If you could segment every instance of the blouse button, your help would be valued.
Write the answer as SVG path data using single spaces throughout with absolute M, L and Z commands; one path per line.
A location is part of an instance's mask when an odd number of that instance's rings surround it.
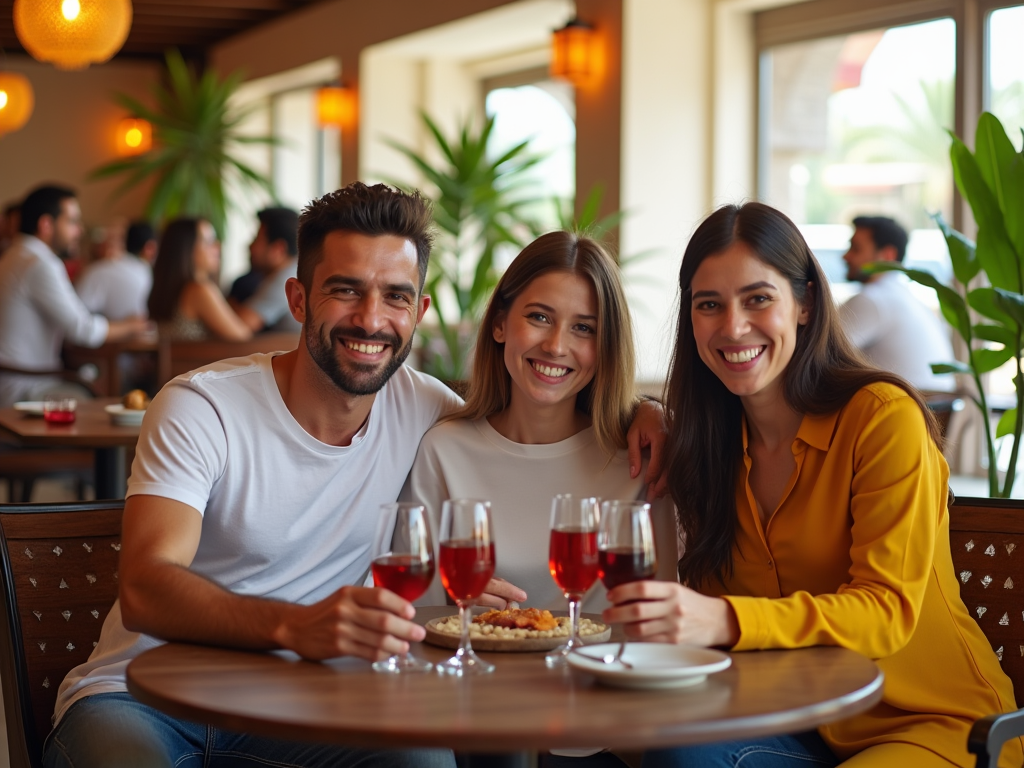
M 774 564 L 772 560 L 769 560 L 768 562 L 768 566 L 769 570 L 772 570 L 774 566 Z

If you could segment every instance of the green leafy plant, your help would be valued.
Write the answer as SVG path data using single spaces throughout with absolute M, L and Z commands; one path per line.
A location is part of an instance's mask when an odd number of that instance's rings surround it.
M 499 278 L 494 255 L 503 246 L 521 248 L 541 231 L 531 211 L 538 200 L 530 196 L 531 180 L 527 172 L 543 158 L 529 152 L 528 142 L 522 142 L 497 155 L 489 146 L 495 118 L 486 119 L 478 132 L 468 119 L 450 141 L 427 114 L 420 114 L 440 160 L 435 163 L 422 153 L 392 140 L 387 143 L 405 155 L 425 177 L 434 201 L 434 221 L 439 233 L 424 289 L 432 296 L 437 332 L 420 326 L 426 343 L 423 368 L 439 378 L 452 381 L 466 377 L 469 348 L 474 338 L 472 329 Z M 433 342 L 436 337 L 441 343 L 441 349 Z
M 234 180 L 243 188 L 256 188 L 274 196 L 270 180 L 239 159 L 235 153 L 244 144 L 275 144 L 273 137 L 242 135 L 238 129 L 250 111 L 231 109 L 228 102 L 243 78 L 236 72 L 221 80 L 211 69 L 197 77 L 176 49 L 166 53 L 167 83 L 153 87 L 154 109 L 125 94 L 114 94 L 115 101 L 135 117 L 147 120 L 153 127 L 154 147 L 150 151 L 103 165 L 92 173 L 94 178 L 126 176 L 114 195 L 123 194 L 151 178 L 156 180 L 146 208 L 147 217 L 155 221 L 181 216 L 201 216 L 209 220 L 223 236 L 230 201 L 225 189 Z
M 976 243 L 949 227 L 940 214 L 935 217 L 948 246 L 956 282 L 955 287 L 942 284 L 931 273 L 891 264 L 874 264 L 873 270 L 901 270 L 913 280 L 936 291 L 942 314 L 966 343 L 969 360 L 931 365 L 935 373 L 960 373 L 973 377 L 977 393 L 975 401 L 982 413 L 986 439 L 990 497 L 1009 497 L 1014 483 L 1024 421 L 1024 375 L 1020 366 L 1024 349 L 1024 153 L 1016 152 L 1000 121 L 990 113 L 983 113 L 979 119 L 974 153 L 954 134 L 950 153 L 957 188 L 969 203 L 978 229 Z M 1016 406 L 1005 411 L 993 432 L 988 416 L 990 408 L 981 376 L 1014 359 Z M 1009 468 L 1001 486 L 996 461 L 996 439 L 1012 434 Z M 970 284 L 983 272 L 989 285 L 971 289 Z M 970 309 L 983 319 L 973 322 Z

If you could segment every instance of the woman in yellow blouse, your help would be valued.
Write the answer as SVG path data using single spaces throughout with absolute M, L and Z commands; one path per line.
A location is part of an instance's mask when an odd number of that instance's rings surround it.
M 947 504 L 948 468 L 940 452 L 937 425 L 917 392 L 897 376 L 867 367 L 842 334 L 825 276 L 795 226 L 781 213 L 760 203 L 720 208 L 697 229 L 685 252 L 680 275 L 682 297 L 667 400 L 670 419 L 669 481 L 687 546 L 679 567 L 681 584 L 641 581 L 611 590 L 606 620 L 626 623 L 627 635 L 639 639 L 726 647 L 736 651 L 838 644 L 876 660 L 885 675 L 884 700 L 869 712 L 804 734 L 649 753 L 644 766 L 735 766 L 828 765 L 922 767 L 974 766 L 966 747 L 970 726 L 979 716 L 1015 709 L 1012 687 L 987 641 L 961 601 L 950 555 Z M 1004 749 L 1005 765 L 1021 765 L 1024 752 L 1017 740 Z

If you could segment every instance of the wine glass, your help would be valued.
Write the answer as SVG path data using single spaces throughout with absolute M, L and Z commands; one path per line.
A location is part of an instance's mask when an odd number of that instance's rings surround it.
M 390 551 L 373 559 L 371 566 L 375 586 L 390 590 L 404 599 L 411 602 L 423 595 L 433 579 L 435 570 L 433 543 L 429 514 L 423 505 L 408 503 L 392 503 L 381 506 L 382 519 L 394 518 L 395 522 Z M 407 653 L 393 655 L 386 660 L 374 662 L 372 667 L 376 672 L 396 673 L 430 672 L 434 665 Z
M 550 542 L 549 547 L 549 570 L 554 580 L 568 600 L 571 629 L 568 642 L 545 656 L 546 665 L 551 668 L 565 666 L 567 654 L 583 645 L 579 635 L 580 607 L 584 596 L 598 578 L 598 555 L 597 538 L 600 515 L 600 499 L 592 497 L 577 498 L 567 494 L 559 494 L 554 497 L 552 503 Z
M 609 500 L 602 503 L 600 524 L 597 539 L 598 555 L 598 574 L 605 587 L 610 590 L 619 585 L 629 582 L 653 578 L 656 572 L 657 560 L 650 504 L 640 501 Z
M 491 520 L 491 506 L 489 501 L 474 499 L 454 499 L 443 502 L 439 556 L 440 574 L 445 590 L 458 606 L 461 631 L 459 647 L 454 656 L 436 666 L 439 672 L 456 675 L 481 674 L 493 672 L 495 666 L 477 657 L 471 647 L 469 631 L 471 619 L 471 606 L 483 592 L 495 571 L 495 559 Z

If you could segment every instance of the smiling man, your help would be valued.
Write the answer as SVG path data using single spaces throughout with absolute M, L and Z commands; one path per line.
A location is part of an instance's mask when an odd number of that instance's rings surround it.
M 123 671 L 131 658 L 167 639 L 251 649 L 288 649 L 312 661 L 347 655 L 374 661 L 402 651 L 425 635 L 409 603 L 388 590 L 364 587 L 380 526 L 380 505 L 396 500 L 425 430 L 461 403 L 442 383 L 402 365 L 430 299 L 421 293 L 431 245 L 429 205 L 420 197 L 381 186 L 355 184 L 311 202 L 300 218 L 298 271 L 285 285 L 291 315 L 304 326 L 303 342 L 293 352 L 226 360 L 172 380 L 154 399 L 142 429 L 124 513 L 120 598 L 106 620 L 99 645 L 88 662 L 70 673 L 61 688 L 56 710 L 57 726 L 45 744 L 46 766 L 233 765 L 347 766 L 453 766 L 449 751 L 374 752 L 331 746 L 314 746 L 226 732 L 170 718 L 137 702 L 127 693 Z

